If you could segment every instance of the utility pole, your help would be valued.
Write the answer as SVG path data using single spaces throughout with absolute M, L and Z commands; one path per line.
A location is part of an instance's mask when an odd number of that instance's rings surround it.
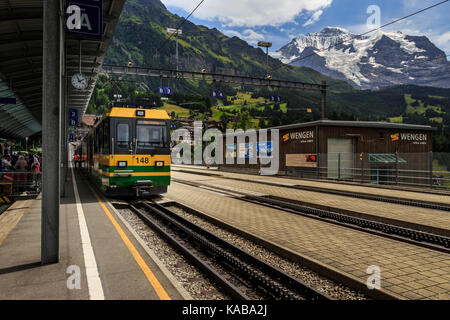
M 269 48 L 272 47 L 272 43 L 271 42 L 267 42 L 259 41 L 258 43 L 258 47 L 261 47 L 266 48 L 266 76 L 269 76 Z
M 322 81 L 321 87 L 322 99 L 322 120 L 328 119 L 326 117 L 327 110 L 326 109 L 326 100 L 327 86 L 326 81 Z
M 178 47 L 179 47 L 178 41 L 178 37 L 182 35 L 182 30 L 180 29 L 167 28 L 167 34 L 169 34 L 171 36 L 176 36 L 176 68 L 177 74 L 178 76 L 179 66 L 179 51 Z

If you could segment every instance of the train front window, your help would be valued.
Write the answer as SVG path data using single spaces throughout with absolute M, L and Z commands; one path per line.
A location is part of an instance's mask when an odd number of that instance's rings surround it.
M 118 147 L 123 148 L 125 148 L 129 146 L 130 138 L 129 129 L 129 125 L 125 123 L 119 123 L 117 127 L 117 143 Z
M 136 125 L 136 131 L 137 145 L 139 149 L 161 148 L 166 146 L 167 142 L 166 126 Z

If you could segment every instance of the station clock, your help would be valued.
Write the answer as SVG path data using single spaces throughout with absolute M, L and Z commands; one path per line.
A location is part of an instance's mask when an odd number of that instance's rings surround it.
M 88 86 L 88 80 L 85 75 L 84 75 L 81 73 L 76 73 L 78 74 L 74 74 L 72 78 L 72 83 L 73 87 L 79 90 L 83 90 L 87 88 Z

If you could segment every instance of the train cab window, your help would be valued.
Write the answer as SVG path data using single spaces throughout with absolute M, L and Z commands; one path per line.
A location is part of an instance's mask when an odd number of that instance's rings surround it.
M 117 146 L 121 148 L 125 148 L 129 146 L 130 138 L 129 125 L 126 123 L 119 123 L 117 127 Z
M 136 136 L 138 149 L 142 149 L 161 148 L 166 146 L 167 142 L 167 133 L 166 126 L 158 125 L 142 125 L 138 124 L 136 127 Z

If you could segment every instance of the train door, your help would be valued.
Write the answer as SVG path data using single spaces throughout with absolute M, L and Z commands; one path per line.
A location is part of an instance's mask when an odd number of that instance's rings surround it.
M 87 145 L 87 149 L 88 167 L 88 171 L 91 176 L 93 173 L 94 162 L 93 158 L 94 152 L 94 135 L 92 134 L 91 133 L 88 137 L 87 141 L 88 141 Z
M 113 135 L 114 143 L 112 140 L 113 146 L 114 144 L 114 149 L 112 150 L 114 154 L 132 154 L 134 149 L 133 142 L 133 119 L 117 119 L 115 122 L 115 135 Z

